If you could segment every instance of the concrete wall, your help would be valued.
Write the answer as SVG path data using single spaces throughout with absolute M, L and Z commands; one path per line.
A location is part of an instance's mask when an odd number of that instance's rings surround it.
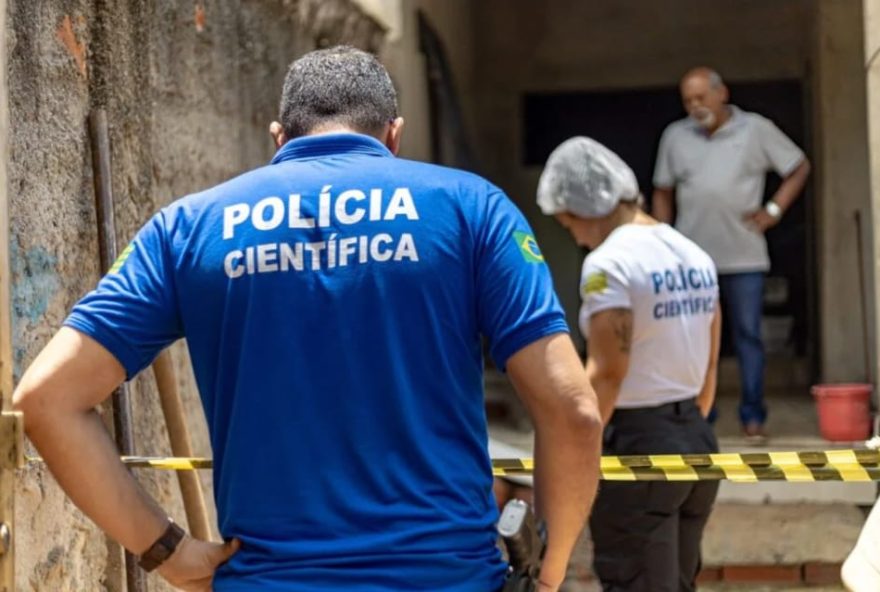
M 526 0 L 484 0 L 477 3 L 476 28 L 481 32 L 477 39 L 477 117 L 480 133 L 479 153 L 486 172 L 510 194 L 528 214 L 550 266 L 573 327 L 578 301 L 577 282 L 583 254 L 552 221 L 540 215 L 533 203 L 540 167 L 522 167 L 522 94 L 531 91 L 584 91 L 674 85 L 685 70 L 701 62 L 715 67 L 729 80 L 750 80 L 805 77 L 810 53 L 810 2 L 802 0 L 735 0 L 725 3 L 721 12 L 717 3 L 700 0 L 667 0 L 661 3 L 638 0 L 549 0 L 539 3 Z
M 861 0 L 822 0 L 816 3 L 813 94 L 815 104 L 814 108 L 816 196 L 818 232 L 817 258 L 819 282 L 821 343 L 821 376 L 824 381 L 865 381 L 868 377 L 863 335 L 865 328 L 869 333 L 869 349 L 873 348 L 875 304 L 871 258 L 873 252 L 868 148 L 866 86 L 864 67 L 863 13 Z M 861 312 L 858 254 L 861 247 L 864 255 L 866 314 Z M 858 242 L 855 212 L 861 213 L 863 247 Z
M 281 84 L 288 62 L 311 48 L 345 41 L 376 51 L 384 33 L 347 0 L 242 3 L 231 0 L 180 2 L 169 0 L 94 2 L 90 0 L 8 0 L 9 95 L 12 125 L 7 185 L 10 193 L 12 298 L 14 358 L 17 378 L 58 327 L 72 304 L 98 281 L 97 242 L 87 115 L 96 105 L 107 108 L 111 134 L 117 237 L 122 246 L 157 208 L 186 193 L 199 190 L 267 161 L 273 152 L 266 129 L 276 116 Z M 116 555 L 93 525 L 68 502 L 51 477 L 41 468 L 34 465 L 21 472 L 17 487 L 17 590 L 54 591 L 120 590 L 120 574 L 113 565 Z M 132 382 L 137 453 L 162 455 L 170 452 L 151 372 L 147 371 Z M 175 352 L 197 455 L 210 455 L 203 417 L 193 386 L 184 349 L 178 343 Z M 185 520 L 173 474 L 141 471 L 138 479 L 178 521 Z M 168 590 L 157 577 L 150 577 L 150 590 Z
M 475 52 L 474 14 L 476 3 L 466 0 L 357 0 L 370 12 L 377 15 L 389 30 L 388 42 L 381 51 L 381 58 L 389 68 L 398 90 L 401 113 L 406 122 L 400 156 L 425 161 L 431 161 L 431 137 L 428 80 L 425 57 L 420 51 L 417 15 L 420 11 L 436 31 L 443 43 L 453 76 L 453 84 L 461 102 L 468 136 L 472 143 L 476 138 L 474 106 L 476 88 L 475 71 L 479 59 Z
M 875 231 L 872 248 L 869 252 L 868 268 L 873 272 L 873 287 L 875 310 L 873 329 L 875 335 L 880 334 L 880 328 L 876 311 L 876 295 L 880 293 L 880 243 L 876 236 L 876 229 L 880 229 L 880 56 L 880 4 L 880 0 L 863 0 L 864 32 L 864 71 L 866 72 L 869 158 L 871 215 L 868 219 Z M 876 348 L 872 356 L 875 385 L 880 374 L 880 360 Z

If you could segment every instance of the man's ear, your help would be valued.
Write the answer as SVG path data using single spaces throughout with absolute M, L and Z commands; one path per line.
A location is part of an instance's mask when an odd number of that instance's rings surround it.
M 403 128 L 405 123 L 403 117 L 396 117 L 389 125 L 385 141 L 386 147 L 396 156 L 399 152 Z
M 274 120 L 269 127 L 269 132 L 272 139 L 277 151 L 279 149 L 288 141 L 288 139 L 281 124 Z

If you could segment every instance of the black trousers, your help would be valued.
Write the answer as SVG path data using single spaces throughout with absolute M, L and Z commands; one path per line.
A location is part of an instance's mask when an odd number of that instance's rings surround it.
M 674 592 L 695 590 L 695 580 L 701 565 L 700 547 L 703 531 L 718 490 L 718 481 L 684 482 L 644 482 L 602 482 L 590 519 L 590 529 L 594 544 L 594 568 L 605 592 Z M 718 451 L 717 442 L 710 426 L 702 417 L 693 399 L 655 407 L 615 411 L 604 433 L 604 455 L 712 453 Z

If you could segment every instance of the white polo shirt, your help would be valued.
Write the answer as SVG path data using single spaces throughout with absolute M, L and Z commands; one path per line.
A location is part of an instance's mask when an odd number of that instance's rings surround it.
M 600 311 L 616 308 L 631 309 L 633 316 L 633 329 L 629 368 L 621 387 L 616 408 L 650 407 L 698 396 L 704 382 L 711 349 L 711 324 L 718 301 L 717 273 L 711 258 L 693 242 L 666 224 L 649 225 L 627 224 L 614 230 L 604 242 L 585 258 L 581 281 L 582 304 L 579 321 L 582 334 L 589 340 L 589 318 Z
M 744 215 L 762 207 L 766 173 L 771 170 L 785 178 L 804 160 L 804 153 L 769 120 L 762 116 L 730 106 L 732 117 L 711 136 L 690 117 L 669 124 L 661 137 L 653 182 L 657 188 L 675 188 L 677 207 L 676 228 L 703 248 L 713 259 L 720 273 L 737 273 L 769 270 L 770 264 L 764 235 L 751 229 L 744 221 Z

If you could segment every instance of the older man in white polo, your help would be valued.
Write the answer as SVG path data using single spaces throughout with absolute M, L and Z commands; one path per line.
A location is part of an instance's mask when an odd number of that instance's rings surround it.
M 739 414 L 746 438 L 757 443 L 765 438 L 764 425 L 767 414 L 763 399 L 763 380 L 765 361 L 760 326 L 762 312 L 764 275 L 771 267 L 764 232 L 776 225 L 802 191 L 811 166 L 802 151 L 768 119 L 728 104 L 729 93 L 718 73 L 704 66 L 690 70 L 682 79 L 680 89 L 687 117 L 669 125 L 661 137 L 654 177 L 653 214 L 659 220 L 672 223 L 675 204 L 677 212 L 676 228 L 703 248 L 717 265 L 722 306 L 726 309 L 733 345 L 738 359 L 742 386 Z M 766 174 L 770 170 L 782 176 L 783 181 L 771 200 L 762 206 Z

